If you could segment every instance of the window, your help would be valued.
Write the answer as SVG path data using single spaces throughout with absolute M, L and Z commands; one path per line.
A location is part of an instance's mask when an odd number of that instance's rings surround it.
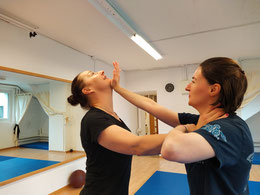
M 14 123 L 15 121 L 15 95 L 18 91 L 19 93 L 19 88 L 15 86 L 2 84 L 0 82 L 0 123 Z
M 9 97 L 8 93 L 0 92 L 0 119 L 8 119 L 9 117 L 9 99 L 8 95 Z

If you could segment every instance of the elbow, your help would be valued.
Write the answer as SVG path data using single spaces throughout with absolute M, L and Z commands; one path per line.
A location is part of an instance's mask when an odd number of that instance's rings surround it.
M 146 155 L 144 154 L 146 153 L 139 148 L 133 148 L 131 152 L 132 155 L 142 156 Z
M 180 159 L 180 155 L 178 151 L 178 147 L 177 144 L 164 142 L 163 146 L 162 144 L 161 153 L 162 157 L 167 160 L 172 161 L 178 162 L 182 161 Z
M 138 144 L 136 145 L 132 148 L 132 151 L 133 155 L 142 156 L 146 155 L 146 151 Z
M 130 146 L 129 150 L 132 155 L 136 155 L 140 156 L 143 155 L 143 152 L 140 146 L 140 141 L 141 143 L 140 137 L 136 137 L 136 139 L 134 143 L 132 143 L 131 148 Z
M 135 155 L 140 156 L 142 156 L 147 155 L 142 151 L 136 150 L 135 153 Z
M 138 136 L 131 148 L 132 154 L 134 155 L 141 156 L 148 155 L 150 150 L 143 144 L 143 136 Z

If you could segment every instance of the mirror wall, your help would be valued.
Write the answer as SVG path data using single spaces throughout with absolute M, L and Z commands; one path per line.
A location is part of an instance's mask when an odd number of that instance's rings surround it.
M 15 147 L 24 144 L 40 141 L 48 142 L 49 150 L 54 151 L 67 151 L 71 149 L 77 150 L 81 150 L 79 135 L 79 126 L 81 117 L 74 116 L 75 112 L 83 116 L 81 109 L 77 107 L 73 108 L 67 104 L 66 99 L 70 93 L 70 81 L 62 79 L 51 77 L 44 75 L 36 74 L 19 70 L 11 69 L 4 67 L 0 67 L 0 127 L 1 131 L 0 142 L 0 149 Z M 19 138 L 17 137 L 18 131 L 17 127 L 14 132 L 15 123 L 19 125 Z

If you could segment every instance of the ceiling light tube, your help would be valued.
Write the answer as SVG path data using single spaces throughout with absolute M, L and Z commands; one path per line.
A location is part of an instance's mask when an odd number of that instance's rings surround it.
M 130 38 L 138 45 L 143 49 L 156 60 L 162 59 L 162 56 L 147 42 L 140 36 L 137 34 L 134 35 Z
M 129 24 L 113 6 L 111 6 L 111 2 L 107 0 L 88 0 L 89 2 L 93 4 L 94 7 L 98 10 L 114 24 L 127 36 L 130 38 L 156 60 L 162 59 L 162 56 L 153 48 L 151 46 L 148 42 L 143 39 L 140 35 L 136 34 L 136 30 Z

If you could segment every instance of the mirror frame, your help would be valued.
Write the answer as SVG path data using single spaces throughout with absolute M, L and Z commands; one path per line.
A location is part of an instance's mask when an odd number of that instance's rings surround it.
M 0 70 L 5 71 L 21 74 L 37 77 L 53 80 L 59 81 L 67 83 L 72 83 L 72 81 L 70 80 L 60 78 L 56 77 L 54 77 L 42 74 L 32 72 L 16 69 L 3 66 L 0 66 Z

